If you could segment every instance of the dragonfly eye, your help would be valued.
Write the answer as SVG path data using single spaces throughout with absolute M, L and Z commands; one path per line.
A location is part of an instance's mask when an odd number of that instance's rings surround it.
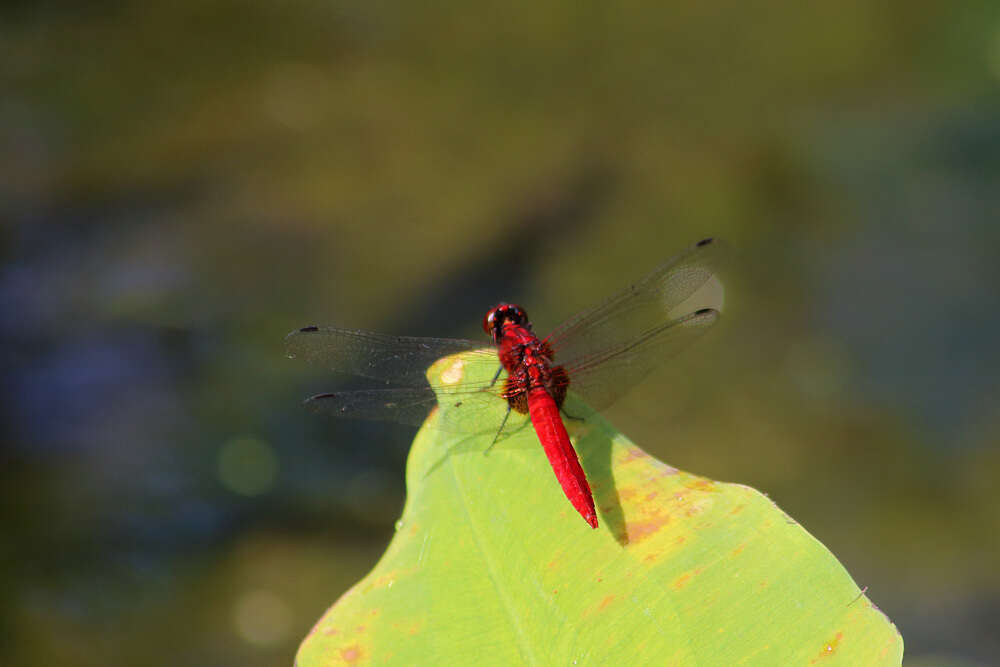
M 528 319 L 525 311 L 518 306 L 514 305 L 509 305 L 508 309 L 506 312 L 507 320 L 515 324 L 521 325 L 527 323 Z
M 517 305 L 502 303 L 488 311 L 483 321 L 483 328 L 486 333 L 490 335 L 494 342 L 497 344 L 502 336 L 502 327 L 507 323 L 522 325 L 527 322 L 527 316 L 524 310 Z
M 492 336 L 494 331 L 498 307 L 490 309 L 484 317 L 482 326 L 484 331 Z

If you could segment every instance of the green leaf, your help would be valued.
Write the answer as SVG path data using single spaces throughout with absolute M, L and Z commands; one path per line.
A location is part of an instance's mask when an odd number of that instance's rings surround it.
M 867 598 L 831 553 L 761 493 L 742 485 L 717 482 L 677 470 L 647 455 L 597 415 L 580 424 L 567 420 L 598 506 L 600 528 L 592 530 L 564 497 L 532 429 L 524 427 L 486 452 L 493 434 L 473 436 L 432 428 L 441 413 L 435 413 L 416 437 L 407 464 L 408 498 L 394 538 L 376 568 L 331 606 L 302 643 L 296 662 L 301 667 L 337 664 L 388 664 L 566 665 L 577 664 L 760 665 L 900 665 L 904 645 L 893 624 Z M 458 379 L 463 373 L 462 356 L 440 360 L 429 372 L 430 377 Z

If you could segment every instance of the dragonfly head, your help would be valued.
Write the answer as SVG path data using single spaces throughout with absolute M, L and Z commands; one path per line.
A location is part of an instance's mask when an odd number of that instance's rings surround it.
M 528 319 L 524 310 L 518 306 L 513 304 L 501 303 L 486 313 L 483 322 L 483 329 L 489 335 L 494 343 L 498 345 L 503 335 L 503 328 L 505 324 L 528 325 Z

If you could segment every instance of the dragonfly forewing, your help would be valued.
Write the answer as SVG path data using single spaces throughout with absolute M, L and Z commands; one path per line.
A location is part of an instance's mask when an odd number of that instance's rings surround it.
M 426 384 L 426 373 L 431 364 L 443 357 L 462 352 L 478 352 L 485 362 L 497 366 L 496 355 L 483 349 L 483 343 L 462 339 L 432 338 L 386 335 L 367 331 L 336 328 L 304 327 L 287 335 L 285 341 L 288 357 L 300 358 L 333 371 L 379 380 L 401 386 L 419 387 Z
M 706 306 L 717 307 L 716 303 L 692 304 L 687 313 L 675 311 L 717 275 L 726 253 L 726 246 L 716 239 L 704 239 L 661 264 L 643 278 L 604 301 L 570 318 L 555 329 L 546 339 L 555 348 L 555 362 L 568 368 L 581 366 L 579 360 L 596 358 L 632 345 L 652 332 L 671 327 L 677 318 Z

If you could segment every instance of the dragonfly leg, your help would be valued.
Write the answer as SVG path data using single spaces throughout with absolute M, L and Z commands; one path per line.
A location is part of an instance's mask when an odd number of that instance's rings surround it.
M 581 422 L 586 421 L 586 417 L 579 417 L 571 414 L 567 412 L 564 408 L 560 407 L 560 412 L 568 419 L 575 421 L 579 421 Z
M 489 446 L 484 452 L 484 456 L 489 454 L 489 453 L 496 443 L 505 426 L 511 411 L 511 407 L 509 403 L 503 419 L 499 428 L 493 440 Z
M 490 384 L 490 386 L 493 386 L 497 381 L 499 377 L 503 370 L 503 366 L 501 365 L 498 369 L 495 375 Z

